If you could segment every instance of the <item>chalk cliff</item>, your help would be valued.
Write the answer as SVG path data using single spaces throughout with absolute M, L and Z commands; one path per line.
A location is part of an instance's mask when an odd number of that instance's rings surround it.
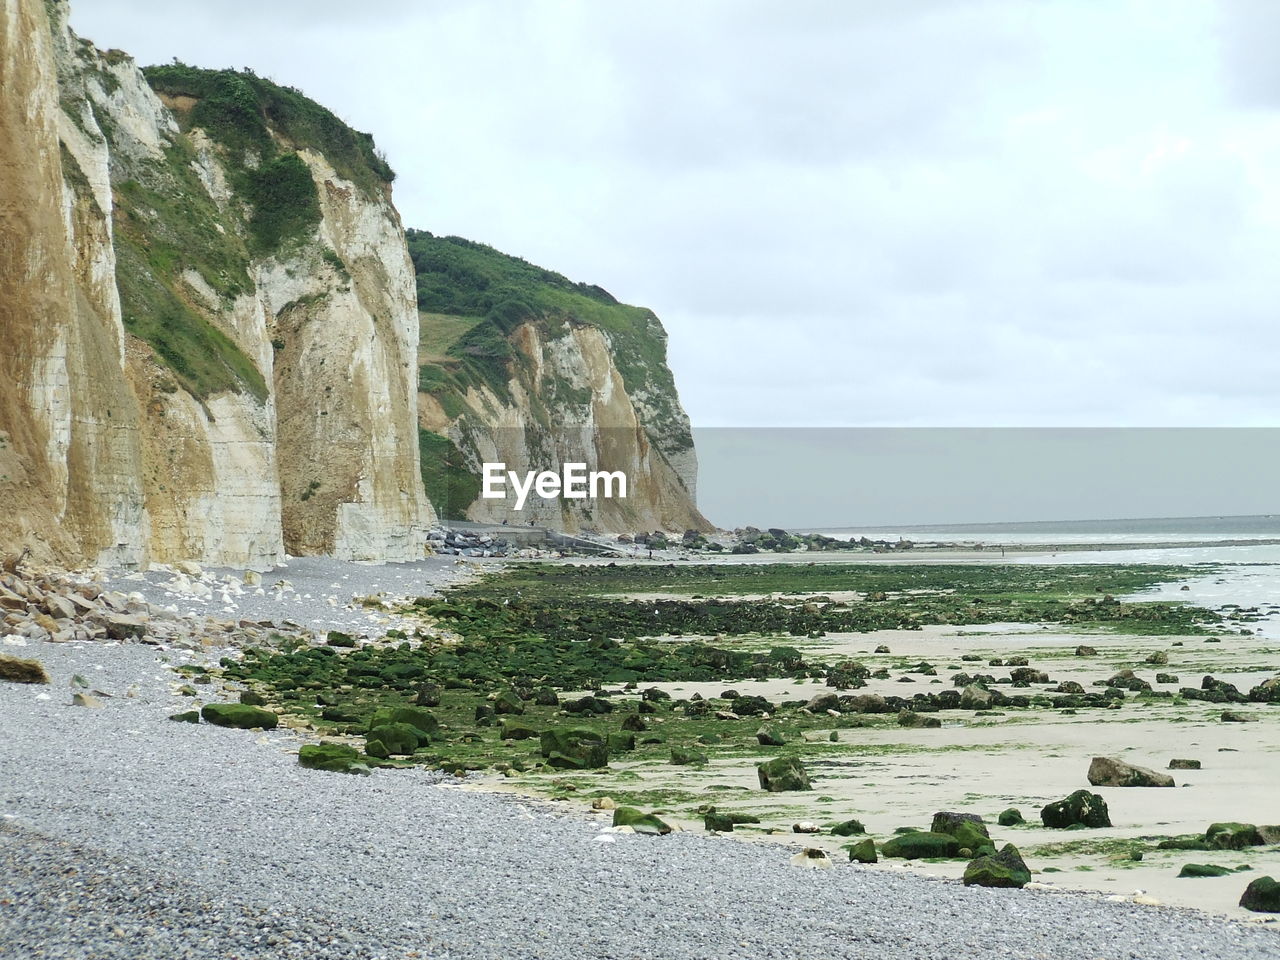
M 69 30 L 65 1 L 0 0 L 0 336 L 5 344 L 0 402 L 0 503 L 11 521 L 3 545 L 70 562 L 130 564 L 191 558 L 217 564 L 271 565 L 290 553 L 393 560 L 421 556 L 433 512 L 420 483 L 416 398 L 418 325 L 413 271 L 390 194 L 391 172 L 367 138 L 296 92 L 250 75 L 170 66 L 143 72 L 125 53 L 99 50 Z
M 647 309 L 622 304 L 600 287 L 578 283 L 475 242 L 410 230 L 408 242 L 418 277 L 419 306 L 423 309 L 419 409 L 428 484 L 437 505 L 446 515 L 485 521 L 534 522 L 573 532 L 588 529 L 605 532 L 710 530 L 696 506 L 696 458 L 689 424 L 666 361 L 667 334 L 656 316 Z M 480 466 L 486 462 L 503 462 L 516 471 L 554 469 L 566 462 L 584 462 L 590 470 L 624 471 L 630 482 L 627 499 L 544 500 L 532 495 L 517 514 L 513 500 L 480 499 Z

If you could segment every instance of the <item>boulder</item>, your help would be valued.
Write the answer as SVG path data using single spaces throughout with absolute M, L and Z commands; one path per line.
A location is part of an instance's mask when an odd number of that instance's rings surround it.
M 648 729 L 647 725 L 641 716 L 638 714 L 630 714 L 624 718 L 621 724 L 621 729 L 625 731 L 638 732 L 643 732 Z
M 1238 904 L 1245 909 L 1255 912 L 1280 913 L 1280 883 L 1270 876 L 1263 876 L 1252 881 L 1245 890 Z
M 1083 789 L 1075 792 L 1062 800 L 1051 803 L 1042 808 L 1041 813 L 1042 822 L 1045 827 L 1062 829 L 1079 825 L 1091 828 L 1111 827 L 1107 805 L 1101 796 Z
M 785 746 L 786 740 L 771 726 L 766 724 L 760 727 L 756 733 L 756 737 L 759 744 L 763 746 Z
M 923 831 L 912 831 L 895 837 L 881 845 L 880 854 L 887 858 L 921 859 L 928 858 L 952 858 L 958 855 L 961 848 L 960 842 L 954 837 L 948 834 Z
M 30 684 L 47 684 L 51 681 L 40 661 L 4 655 L 0 655 L 0 681 Z
M 99 709 L 103 707 L 103 703 L 98 697 L 88 693 L 77 692 L 73 694 L 72 701 L 73 706 L 95 709 Z
M 1194 759 L 1182 759 L 1177 758 L 1169 760 L 1168 769 L 1191 770 L 1197 770 L 1201 769 L 1201 761 Z
M 708 755 L 695 749 L 673 746 L 670 750 L 670 764 L 675 765 L 694 765 L 698 766 L 705 765 L 708 761 Z
M 424 743 L 428 742 L 430 737 L 438 732 L 439 724 L 435 716 L 427 710 L 417 707 L 401 706 L 403 707 L 384 707 L 375 711 L 368 722 L 368 728 L 371 732 L 376 727 L 388 724 L 407 724 L 419 732 L 420 740 Z
M 421 746 L 430 741 L 416 726 L 402 722 L 386 722 L 372 727 L 366 735 L 365 752 L 370 756 L 382 759 L 386 759 L 392 756 L 410 756 Z
M 826 852 L 818 848 L 806 848 L 789 858 L 791 865 L 804 868 L 830 869 L 833 865 Z
M 614 811 L 612 823 L 615 827 L 620 826 L 630 827 L 638 834 L 663 835 L 672 832 L 672 828 L 651 812 L 647 814 L 635 808 L 627 807 L 617 807 Z
M 516 741 L 532 739 L 539 737 L 539 730 L 511 721 L 503 721 L 500 726 L 500 739 Z
M 168 719 L 172 721 L 190 723 L 200 723 L 200 713 L 195 710 L 191 710 L 170 715 Z
M 1075 656 L 1097 656 L 1097 651 L 1094 647 L 1086 645 L 1079 645 L 1075 650 Z
M 804 766 L 797 757 L 779 757 L 761 764 L 757 768 L 761 789 L 771 792 L 802 791 L 812 790 L 812 786 Z
M 830 831 L 833 836 L 843 836 L 860 835 L 865 833 L 865 827 L 861 822 L 855 819 L 850 819 L 833 826 Z
M 102 623 L 107 635 L 111 639 L 119 641 L 142 638 L 147 633 L 147 625 L 141 618 L 127 614 L 122 613 L 118 614 L 108 614 L 102 618 Z
M 507 689 L 500 692 L 493 703 L 494 715 L 522 715 L 525 710 L 525 703 L 513 690 Z
M 211 703 L 204 706 L 201 711 L 202 718 L 207 722 L 219 726 L 243 729 L 274 729 L 278 723 L 278 715 L 268 710 L 243 704 Z
M 717 812 L 713 807 L 704 816 L 704 826 L 707 831 L 732 832 L 737 824 L 753 824 L 761 822 L 759 817 L 748 814 Z
M 997 821 L 998 825 L 1006 827 L 1021 825 L 1025 823 L 1025 819 L 1018 808 L 1008 808 L 999 814 Z
M 1101 757 L 1093 757 L 1086 776 L 1092 786 L 1131 787 L 1175 787 L 1174 779 L 1169 775 L 1131 764 L 1115 758 Z
M 949 835 L 955 838 L 961 850 L 967 850 L 974 856 L 989 851 L 994 853 L 994 848 L 985 825 L 977 815 L 951 812 L 940 812 L 935 814 L 931 826 L 931 832 Z
M 941 722 L 937 717 L 924 716 L 904 708 L 899 711 L 897 720 L 899 726 L 911 728 L 941 728 Z
M 1236 872 L 1230 868 L 1214 864 L 1200 864 L 1188 863 L 1183 865 L 1177 876 L 1181 878 L 1214 878 L 1232 874 Z
M 1258 828 L 1252 824 L 1233 822 L 1221 822 L 1211 824 L 1206 831 L 1204 838 L 1207 844 L 1214 849 L 1242 850 L 1248 847 L 1265 845 L 1265 840 Z
M 354 748 L 345 744 L 330 742 L 324 742 L 317 744 L 304 744 L 299 751 L 299 765 L 306 768 L 334 772 L 358 774 L 368 774 L 369 770 L 363 761 L 361 754 Z
M 1020 888 L 1030 881 L 1031 875 L 1017 848 L 1011 844 L 1006 844 L 999 852 L 992 855 L 981 856 L 971 861 L 966 867 L 962 880 L 966 886 L 974 885 L 1001 888 Z
M 990 690 L 976 684 L 970 684 L 963 687 L 960 693 L 960 708 L 968 710 L 977 710 L 988 709 L 992 704 L 994 696 Z
M 850 846 L 848 850 L 850 861 L 868 864 L 876 864 L 878 860 L 874 841 L 868 838 Z
M 608 766 L 609 751 L 605 737 L 596 731 L 582 728 L 552 728 L 541 732 L 540 749 L 549 766 L 564 769 L 589 769 Z

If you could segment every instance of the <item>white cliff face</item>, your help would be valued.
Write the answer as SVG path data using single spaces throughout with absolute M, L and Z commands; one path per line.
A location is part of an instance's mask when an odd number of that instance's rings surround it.
M 571 531 L 592 530 L 604 532 L 710 529 L 705 519 L 698 513 L 692 493 L 674 464 L 652 441 L 643 413 L 627 390 L 607 334 L 595 327 L 577 326 L 549 339 L 532 323 L 517 328 L 511 338 L 529 375 L 510 383 L 511 401 L 506 402 L 487 391 L 472 390 L 465 399 L 474 414 L 452 428 L 450 435 L 460 448 L 476 450 L 478 462 L 505 462 L 512 470 L 557 469 L 565 462 L 586 462 L 588 470 L 623 471 L 629 480 L 627 499 L 545 500 L 531 496 L 518 514 L 509 501 L 478 499 L 468 511 L 469 518 L 487 522 L 533 522 Z
M 143 235 L 166 216 L 135 184 L 199 191 L 197 201 L 214 214 L 203 227 L 229 238 L 227 249 L 241 249 L 246 203 L 234 195 L 219 147 L 198 129 L 185 133 L 129 57 L 100 52 L 68 30 L 66 5 L 33 0 L 0 0 L 0 207 L 4 231 L 24 242 L 0 245 L 0 332 L 7 346 L 0 409 L 0 505 L 15 518 L 0 547 L 18 550 L 32 542 L 43 555 L 69 562 L 139 564 L 182 559 L 263 568 L 279 563 L 286 553 L 333 553 L 367 560 L 421 557 L 431 515 L 418 474 L 414 282 L 398 218 L 388 199 L 371 199 L 340 179 L 318 152 L 303 153 L 320 192 L 322 215 L 318 229 L 276 258 L 241 263 L 247 281 L 220 291 L 200 269 L 181 268 L 171 277 L 151 276 L 136 252 L 126 267 L 117 232 L 122 221 Z M 262 380 L 197 395 L 152 346 L 128 332 L 119 291 L 127 268 L 133 288 L 151 292 L 228 339 Z M 184 163 L 164 181 L 146 181 L 153 170 Z M 282 329 L 297 333 L 280 349 Z M 122 207 L 122 183 L 134 191 Z

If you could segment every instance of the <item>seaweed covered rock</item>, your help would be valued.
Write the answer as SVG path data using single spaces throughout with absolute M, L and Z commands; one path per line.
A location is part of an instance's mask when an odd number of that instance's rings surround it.
M 1081 788 L 1062 800 L 1050 803 L 1041 809 L 1041 820 L 1045 827 L 1061 829 L 1078 825 L 1091 828 L 1111 827 L 1107 805 L 1104 798 Z
M 1280 913 L 1280 883 L 1270 876 L 1263 876 L 1252 881 L 1242 895 L 1239 905 L 1245 909 L 1256 912 Z
M 237 703 L 212 703 L 204 706 L 201 711 L 202 718 L 207 722 L 219 726 L 243 729 L 274 729 L 279 722 L 276 713 L 261 708 Z
M 952 858 L 957 856 L 961 848 L 960 842 L 954 837 L 948 834 L 925 831 L 912 831 L 895 837 L 881 845 L 880 854 L 887 858 L 921 859 L 928 858 Z
M 1019 809 L 1010 807 L 1000 813 L 997 819 L 998 825 L 1005 827 L 1015 826 L 1024 824 L 1025 820 Z
M 1001 888 L 1020 888 L 1030 881 L 1032 875 L 1014 844 L 1006 844 L 998 853 L 977 857 L 966 866 L 962 880 L 966 886 L 974 885 Z
M 698 766 L 705 765 L 708 761 L 708 755 L 695 749 L 673 746 L 670 750 L 670 764 L 675 765 L 691 765 Z
M 704 815 L 704 828 L 709 831 L 724 832 L 732 832 L 738 824 L 755 824 L 760 822 L 760 818 L 754 815 L 728 812 L 720 812 L 711 807 Z
M 1105 757 L 1093 757 L 1086 776 L 1092 786 L 1135 787 L 1172 787 L 1176 784 L 1171 776 L 1113 758 Z
M 1232 822 L 1212 823 L 1206 831 L 1204 838 L 1211 849 L 1241 850 L 1248 847 L 1264 845 L 1265 840 L 1258 828 L 1252 824 Z
M 951 812 L 940 812 L 935 814 L 931 826 L 931 832 L 951 836 L 957 841 L 960 850 L 967 850 L 974 856 L 988 851 L 994 852 L 994 848 L 985 825 L 977 815 Z
M 345 744 L 330 742 L 324 742 L 317 744 L 305 744 L 299 750 L 299 765 L 306 768 L 334 772 L 361 774 L 369 774 L 369 769 L 364 763 L 361 755 L 356 749 Z
M 761 764 L 757 768 L 760 787 L 769 792 L 805 791 L 813 789 L 807 773 L 799 758 L 794 757 L 779 757 Z
M 410 756 L 421 746 L 429 742 L 429 738 L 416 727 L 408 723 L 400 722 L 388 722 L 372 727 L 367 734 L 365 751 L 369 756 L 384 759 L 394 756 Z
M 200 715 L 198 711 L 194 710 L 190 710 L 171 715 L 167 718 L 172 721 L 198 724 L 200 721 Z
M 865 827 L 861 822 L 856 819 L 850 819 L 832 826 L 830 831 L 833 836 L 843 836 L 860 835 L 865 833 Z
M 857 862 L 867 864 L 875 864 L 878 860 L 874 841 L 868 838 L 848 847 L 849 858 L 850 862 Z
M 495 715 L 522 715 L 525 710 L 525 703 L 513 690 L 507 689 L 500 692 L 493 703 L 493 707 Z
M 48 684 L 50 680 L 42 664 L 38 660 L 15 657 L 6 655 L 0 655 L 0 681 L 30 684 Z
M 1188 863 L 1183 865 L 1178 875 L 1179 878 L 1214 878 L 1229 875 L 1235 872 L 1230 868 L 1214 864 L 1202 864 Z
M 658 835 L 664 835 L 672 832 L 672 827 L 652 813 L 645 813 L 635 808 L 627 807 L 619 807 L 614 810 L 613 825 L 631 827 L 636 833 Z
M 776 746 L 780 747 L 786 745 L 786 740 L 778 733 L 776 729 L 770 725 L 766 724 L 761 726 L 756 733 L 757 743 L 762 746 Z
M 903 708 L 898 712 L 898 722 L 899 726 L 911 728 L 941 728 L 941 721 L 935 717 L 924 716 L 914 711 Z
M 423 742 L 427 742 L 431 736 L 438 732 L 439 724 L 435 716 L 428 711 L 418 707 L 401 706 L 381 708 L 374 712 L 368 723 L 368 729 L 371 733 L 376 727 L 392 724 L 406 724 L 418 731 Z
M 550 766 L 562 769 L 589 769 L 608 766 L 609 751 L 607 741 L 603 735 L 590 729 L 557 727 L 542 731 L 540 738 L 540 747 L 542 755 Z

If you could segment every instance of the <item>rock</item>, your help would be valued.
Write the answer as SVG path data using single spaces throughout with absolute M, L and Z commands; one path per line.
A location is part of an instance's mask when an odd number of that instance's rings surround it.
M 1256 718 L 1245 715 L 1236 711 L 1224 711 L 1221 715 L 1221 722 L 1238 723 L 1243 723 L 1256 722 Z
M 495 715 L 522 715 L 525 710 L 525 703 L 513 690 L 507 689 L 500 692 L 493 704 Z
M 510 721 L 502 721 L 500 729 L 500 740 L 518 741 L 539 738 L 540 732 L 536 729 Z
M 874 652 L 878 654 L 888 654 L 891 652 L 889 646 L 881 644 L 875 648 Z
M 388 724 L 407 724 L 417 731 L 422 744 L 429 742 L 430 737 L 435 735 L 439 728 L 439 723 L 435 716 L 428 711 L 417 707 L 400 706 L 402 707 L 386 707 L 376 710 L 368 721 L 367 728 L 370 732 L 376 727 Z
M 167 718 L 172 721 L 198 724 L 200 721 L 200 715 L 198 711 L 194 710 L 190 710 L 185 712 L 175 713 Z
M 610 797 L 606 796 L 594 799 L 591 806 L 593 810 L 613 810 L 617 808 L 617 803 Z
M 793 824 L 792 832 L 796 834 L 813 834 L 820 833 L 821 829 L 817 824 L 810 821 L 801 821 Z
M 756 737 L 759 744 L 763 746 L 784 746 L 787 742 L 771 725 L 764 725 L 759 728 L 756 733 Z
M 203 576 L 203 570 L 199 563 L 188 560 L 181 560 L 173 563 L 172 565 L 175 570 L 189 577 L 199 577 Z
M 1169 760 L 1168 769 L 1191 770 L 1200 770 L 1202 767 L 1200 760 L 1192 759 L 1182 759 L 1177 758 Z
M 966 886 L 974 885 L 999 888 L 1020 888 L 1030 881 L 1031 874 L 1016 847 L 1012 844 L 1006 844 L 998 853 L 979 857 L 971 861 L 966 867 L 962 880 Z
M 102 701 L 100 700 L 91 693 L 73 693 L 71 696 L 71 705 L 74 707 L 88 707 L 94 710 L 102 710 Z
M 1178 675 L 1168 673 L 1158 672 L 1156 675 L 1156 683 L 1161 684 L 1175 684 L 1180 682 L 1180 679 Z
M 868 838 L 848 847 L 849 858 L 850 862 L 857 862 L 867 864 L 873 864 L 878 862 L 874 840 Z
M 1233 822 L 1212 823 L 1206 831 L 1204 838 L 1207 844 L 1214 849 L 1242 850 L 1248 847 L 1265 845 L 1265 840 L 1258 828 L 1252 824 Z
M 1164 666 L 1169 664 L 1169 658 L 1167 652 L 1162 651 L 1158 651 L 1147 657 L 1144 661 L 1147 664 L 1151 665 Z
M 804 868 L 815 869 L 826 869 L 834 866 L 824 850 L 816 848 L 807 848 L 789 858 L 791 865 Z
M 252 706 L 264 706 L 267 702 L 265 698 L 256 692 L 250 690 L 240 691 L 238 699 L 240 703 Z
M 710 807 L 704 815 L 704 826 L 706 830 L 720 832 L 732 832 L 737 824 L 755 824 L 760 822 L 759 817 L 748 814 L 720 812 Z
M 921 715 L 904 708 L 899 711 L 897 720 L 899 726 L 911 728 L 941 728 L 941 722 L 938 718 Z
M 355 639 L 349 634 L 339 631 L 328 631 L 326 639 L 326 645 L 331 647 L 340 648 L 354 648 L 356 645 Z
M 967 850 L 975 855 L 988 850 L 994 853 L 994 848 L 985 825 L 977 815 L 951 812 L 940 812 L 935 814 L 931 826 L 931 832 L 948 835 L 955 838 L 961 850 Z
M 1041 813 L 1042 822 L 1045 827 L 1061 829 L 1079 825 L 1091 828 L 1111 827 L 1107 805 L 1101 796 L 1082 789 L 1075 792 L 1062 800 L 1051 803 L 1042 808 Z
M 1097 656 L 1097 651 L 1094 647 L 1086 645 L 1079 645 L 1075 650 L 1075 656 Z
M 760 787 L 769 792 L 802 791 L 812 790 L 812 786 L 804 766 L 797 757 L 779 757 L 761 764 L 757 768 Z
M 553 688 L 549 687 L 542 687 L 535 693 L 534 700 L 535 704 L 541 706 L 558 706 L 560 702 L 559 696 Z
M 616 827 L 626 826 L 632 828 L 636 833 L 654 835 L 664 835 L 672 832 L 672 828 L 652 813 L 647 814 L 635 808 L 627 807 L 617 807 L 614 811 L 612 823 Z
M 1183 865 L 1177 876 L 1181 878 L 1209 878 L 1220 877 L 1233 874 L 1234 870 L 1223 866 L 1212 864 L 1200 864 L 1188 863 Z
M 50 680 L 43 666 L 39 661 L 5 655 L 0 655 L 0 681 L 30 684 L 49 684 Z
M 419 747 L 429 743 L 429 738 L 415 726 L 404 722 L 384 722 L 371 726 L 366 736 L 365 753 L 373 757 L 384 759 L 394 756 L 411 756 Z
M 831 834 L 835 836 L 847 836 L 865 834 L 865 827 L 861 822 L 855 819 L 850 819 L 837 824 L 831 828 Z
M 675 765 L 705 765 L 708 761 L 708 755 L 695 749 L 672 746 L 670 750 L 670 764 Z
M 540 749 L 549 766 L 564 769 L 590 769 L 608 766 L 609 752 L 606 739 L 595 731 L 583 728 L 552 728 L 541 732 Z
M 1172 777 L 1146 768 L 1130 764 L 1115 758 L 1093 757 L 1086 776 L 1092 786 L 1133 787 L 1174 787 L 1175 783 Z
M 1251 911 L 1273 913 L 1280 912 L 1280 883 L 1270 876 L 1264 876 L 1253 880 L 1245 890 L 1239 902 L 1239 906 Z
M 77 614 L 77 609 L 70 599 L 57 594 L 51 594 L 46 597 L 45 605 L 50 616 L 62 619 L 74 619 Z
M 976 684 L 967 684 L 960 692 L 960 709 L 973 710 L 988 709 L 992 704 L 994 697 L 993 693 L 985 688 Z
M 630 714 L 621 722 L 621 729 L 625 731 L 638 732 L 643 732 L 647 730 L 648 726 L 639 714 Z
M 147 628 L 145 622 L 137 616 L 121 613 L 119 614 L 108 614 L 102 618 L 102 623 L 109 638 L 114 640 L 121 641 L 132 639 L 141 639 L 146 633 Z
M 614 705 L 608 700 L 592 696 L 585 696 L 574 700 L 565 702 L 561 705 L 565 711 L 572 714 L 582 714 L 603 715 L 613 711 Z
M 805 704 L 805 709 L 813 713 L 825 713 L 829 710 L 840 710 L 840 698 L 833 693 L 819 693 L 809 698 L 809 702 Z
M 998 825 L 1008 827 L 1020 825 L 1025 823 L 1025 819 L 1018 808 L 1008 808 L 999 814 L 997 821 Z
M 207 722 L 219 726 L 243 729 L 274 729 L 278 723 L 278 717 L 270 711 L 242 704 L 212 703 L 204 706 L 201 711 L 202 718 Z
M 948 834 L 920 831 L 912 831 L 895 837 L 881 845 L 880 854 L 887 858 L 921 859 L 932 858 L 951 858 L 957 856 L 961 848 L 960 842 L 954 837 Z
M 307 768 L 333 772 L 368 775 L 370 771 L 363 761 L 361 754 L 354 748 L 344 744 L 329 742 L 324 742 L 317 744 L 305 744 L 299 750 L 298 761 L 300 766 Z
M 1280 702 L 1280 677 L 1273 677 L 1250 689 L 1248 696 L 1249 700 L 1255 702 L 1273 703 Z

